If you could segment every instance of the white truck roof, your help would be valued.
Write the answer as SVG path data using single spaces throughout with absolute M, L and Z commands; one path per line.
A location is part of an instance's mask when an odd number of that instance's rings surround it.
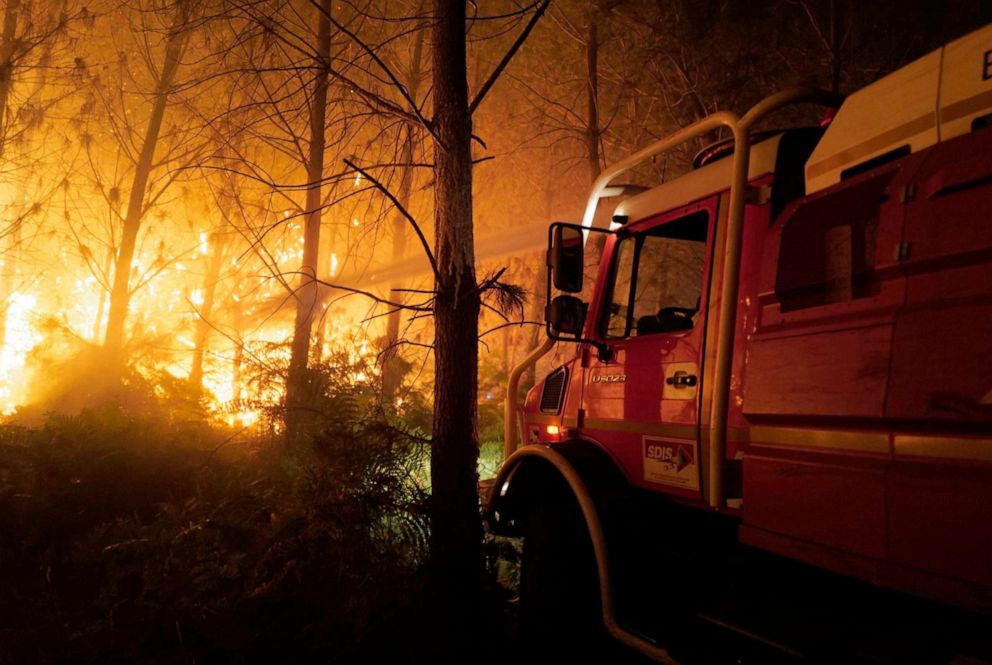
M 942 141 L 971 132 L 973 119 L 992 112 L 992 24 L 942 47 L 854 93 L 846 99 L 806 164 L 806 192 L 811 193 L 840 182 L 846 170 L 896 151 L 906 154 L 924 149 Z

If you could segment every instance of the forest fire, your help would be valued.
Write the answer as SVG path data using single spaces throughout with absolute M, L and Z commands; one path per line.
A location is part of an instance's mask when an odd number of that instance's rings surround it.
M 24 374 L 27 355 L 43 337 L 35 328 L 33 318 L 37 299 L 31 294 L 14 293 L 10 294 L 6 317 L 6 330 L 3 348 L 0 352 L 0 401 L 3 407 L 3 415 L 9 415 L 15 412 L 18 405 L 24 403 L 28 396 L 24 391 L 29 379 Z
M 200 375 L 208 410 L 232 427 L 249 428 L 256 425 L 283 402 L 285 387 L 278 374 L 291 358 L 285 342 L 293 336 L 292 324 L 287 319 L 287 296 L 279 297 L 279 279 L 270 275 L 251 278 L 228 295 L 241 320 L 253 322 L 235 337 L 236 330 L 218 328 L 206 354 L 201 357 Z M 4 417 L 31 403 L 34 374 L 44 371 L 43 363 L 57 362 L 86 345 L 99 346 L 107 323 L 107 299 L 96 276 L 75 277 L 48 269 L 26 285 L 31 289 L 8 294 L 0 366 L 0 403 Z M 202 308 L 207 304 L 207 290 L 196 264 L 211 261 L 212 250 L 207 233 L 199 233 L 197 249 L 159 269 L 142 252 L 131 265 L 135 275 L 157 273 L 131 301 L 136 314 L 129 326 L 134 340 L 141 339 L 139 354 L 149 358 L 144 370 L 160 368 L 181 379 L 191 378 L 191 360 L 204 345 L 197 340 Z M 315 324 L 320 358 L 342 353 L 340 360 L 353 369 L 347 379 L 360 384 L 374 379 L 379 371 L 368 330 L 363 332 L 361 311 L 343 304 L 322 303 Z M 275 262 L 290 264 L 300 260 L 303 250 L 281 249 L 272 253 Z M 227 268 L 237 274 L 241 264 L 237 257 L 229 258 Z
M 988 377 L 992 375 L 992 233 L 979 215 L 992 196 L 992 7 L 987 0 L 484 0 L 0 0 L 0 663 L 411 663 L 644 662 L 695 665 L 753 662 L 992 663 L 992 443 Z

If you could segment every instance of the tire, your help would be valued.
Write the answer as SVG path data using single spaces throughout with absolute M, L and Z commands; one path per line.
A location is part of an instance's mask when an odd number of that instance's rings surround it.
M 596 563 L 587 528 L 577 503 L 569 497 L 546 498 L 532 510 L 525 525 L 520 578 L 520 625 L 522 641 L 530 654 L 545 658 L 553 655 L 556 659 L 575 654 L 585 663 L 590 655 L 602 653 L 609 649 L 609 641 L 602 620 Z

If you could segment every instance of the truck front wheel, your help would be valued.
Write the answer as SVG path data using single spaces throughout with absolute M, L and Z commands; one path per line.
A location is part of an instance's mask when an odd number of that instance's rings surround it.
M 569 497 L 547 498 L 534 507 L 525 525 L 520 582 L 520 616 L 521 636 L 526 646 L 534 652 L 561 656 L 570 653 L 586 656 L 607 649 L 608 640 L 602 621 L 596 562 L 587 528 L 577 503 Z

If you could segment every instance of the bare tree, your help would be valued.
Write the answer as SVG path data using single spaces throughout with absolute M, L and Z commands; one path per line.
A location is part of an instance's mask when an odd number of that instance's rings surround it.
M 320 242 L 321 213 L 323 205 L 321 193 L 324 174 L 325 131 L 328 97 L 329 71 L 331 52 L 331 0 L 321 0 L 317 13 L 316 55 L 317 63 L 309 106 L 310 143 L 308 153 L 303 256 L 300 271 L 300 284 L 297 292 L 294 330 L 291 347 L 291 355 L 286 387 L 287 435 L 290 442 L 300 434 L 300 420 L 304 402 L 301 395 L 305 390 L 311 338 L 318 301 L 317 265 Z
M 400 327 L 403 309 L 393 306 L 387 317 L 385 347 L 382 360 L 382 402 L 392 406 L 401 380 L 399 358 Z M 398 167 L 401 171 L 400 183 L 397 192 L 397 199 L 401 206 L 409 207 L 415 171 L 413 164 L 419 131 L 413 123 L 403 123 Z M 418 99 L 422 75 L 422 58 L 425 30 L 417 29 L 407 80 L 411 98 Z M 392 260 L 395 265 L 404 258 L 407 252 L 408 221 L 400 211 L 395 210 L 392 222 Z M 401 283 L 390 287 L 390 300 L 400 304 L 405 301 Z
M 477 281 L 475 269 L 472 197 L 472 115 L 549 5 L 543 1 L 509 50 L 470 101 L 467 80 L 464 0 L 433 0 L 432 57 L 435 147 L 434 152 L 435 239 L 436 264 L 434 305 L 435 345 L 435 373 L 431 460 L 432 497 L 431 562 L 449 630 L 464 628 L 466 615 L 463 608 L 475 606 L 482 562 L 480 520 L 478 510 L 478 435 L 477 431 L 478 327 L 483 286 Z
M 203 385 L 204 359 L 212 327 L 211 319 L 214 313 L 218 284 L 221 278 L 221 271 L 227 256 L 227 250 L 229 243 L 229 231 L 215 230 L 209 234 L 206 249 L 207 268 L 202 285 L 198 292 L 198 296 L 193 303 L 197 309 L 197 316 L 194 335 L 194 343 L 189 380 L 191 384 L 198 387 Z
M 464 0 L 434 0 L 431 38 L 435 143 L 434 156 L 435 236 L 436 275 L 434 308 L 435 342 L 434 411 L 431 454 L 432 508 L 431 553 L 436 582 L 441 583 L 447 622 L 457 625 L 458 607 L 474 607 L 481 568 L 481 527 L 477 506 L 477 466 L 478 452 L 477 413 L 479 288 L 475 273 L 472 206 L 472 126 L 467 85 Z
M 145 215 L 147 187 L 155 164 L 155 155 L 169 99 L 174 90 L 177 75 L 193 24 L 194 4 L 192 0 L 175 0 L 171 6 L 172 18 L 166 30 L 164 47 L 151 98 L 151 107 L 139 153 L 135 162 L 123 224 L 120 244 L 116 254 L 104 346 L 116 359 L 120 361 L 131 292 L 131 276 L 137 238 Z
M 549 0 L 542 0 L 513 15 L 526 18 L 526 24 L 470 98 L 466 62 L 466 3 L 462 0 L 432 0 L 430 37 L 432 70 L 431 118 L 425 117 L 424 110 L 370 41 L 329 16 L 332 25 L 359 47 L 368 63 L 369 78 L 359 79 L 332 66 L 330 76 L 348 84 L 360 100 L 374 112 L 404 120 L 424 130 L 433 140 L 434 241 L 432 250 L 419 224 L 393 193 L 365 169 L 349 159 L 347 163 L 382 192 L 412 226 L 426 254 L 435 282 L 429 305 L 434 325 L 434 406 L 431 453 L 431 571 L 442 616 L 441 628 L 450 639 L 462 643 L 471 628 L 472 607 L 477 604 L 482 565 L 481 522 L 478 510 L 478 456 L 477 411 L 479 319 L 484 296 L 495 294 L 498 300 L 518 302 L 519 291 L 499 283 L 500 271 L 479 281 L 474 256 L 472 117 L 549 6 Z M 425 307 L 386 302 L 387 306 L 407 307 L 423 312 Z

